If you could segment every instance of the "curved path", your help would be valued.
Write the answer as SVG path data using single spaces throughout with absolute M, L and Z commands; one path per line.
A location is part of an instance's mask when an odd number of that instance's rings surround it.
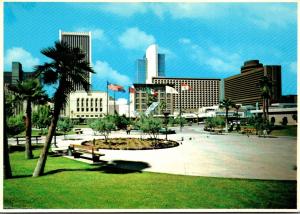
M 230 135 L 212 135 L 202 132 L 199 127 L 185 127 L 183 132 L 177 131 L 180 134 L 169 135 L 169 138 L 178 141 L 184 138 L 180 146 L 168 149 L 150 150 L 100 150 L 106 155 L 100 159 L 108 162 L 123 161 L 124 163 L 122 167 L 134 169 L 135 165 L 130 163 L 146 163 L 150 166 L 143 171 L 147 171 L 185 175 L 218 177 L 239 178 L 281 180 L 296 180 L 296 176 L 297 172 L 295 168 L 297 161 L 297 142 L 296 138 L 290 137 L 266 138 L 260 138 L 256 136 Z M 113 133 L 111 137 L 126 137 L 127 135 L 123 132 Z M 91 133 L 86 133 L 87 129 L 81 137 L 85 139 L 92 139 Z M 130 137 L 139 137 L 139 133 L 133 133 Z M 161 134 L 161 138 L 165 137 Z

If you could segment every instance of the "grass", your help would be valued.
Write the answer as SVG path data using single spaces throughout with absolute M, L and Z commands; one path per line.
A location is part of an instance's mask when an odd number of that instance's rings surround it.
M 39 130 L 33 129 L 32 132 L 32 136 L 37 136 L 41 135 L 42 136 L 46 136 L 48 132 L 48 129 L 45 129 L 43 133 L 41 130 Z M 66 132 L 66 135 L 77 134 L 72 130 L 68 132 Z M 25 131 L 24 131 L 19 134 L 15 136 L 24 136 L 26 135 Z M 57 136 L 62 135 L 65 133 L 58 131 L 56 133 Z
M 271 135 L 276 136 L 295 136 L 296 138 L 297 134 L 297 126 L 287 126 L 283 127 L 276 129 L 271 132 Z
M 296 208 L 296 181 L 271 181 L 201 177 L 185 176 L 144 172 L 138 171 L 118 170 L 108 166 L 94 166 L 61 157 L 50 156 L 47 161 L 46 168 L 46 175 L 38 178 L 32 178 L 31 175 L 38 159 L 28 160 L 24 160 L 24 152 L 14 152 L 10 155 L 14 179 L 4 180 L 4 208 L 80 208 L 99 208 L 198 208 Z M 35 150 L 34 153 L 37 157 L 40 150 Z M 132 163 L 142 165 L 142 163 Z M 144 162 L 144 167 L 148 166 Z

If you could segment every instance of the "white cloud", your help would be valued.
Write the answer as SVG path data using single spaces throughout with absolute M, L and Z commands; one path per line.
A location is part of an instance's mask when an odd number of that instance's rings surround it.
M 97 40 L 103 41 L 107 39 L 106 38 L 103 30 L 99 28 L 91 28 L 81 27 L 79 28 L 78 28 L 74 31 L 81 32 L 90 32 L 91 30 L 92 38 L 92 39 Z
M 265 3 L 245 4 L 225 3 L 194 3 L 189 3 L 125 3 L 120 4 L 116 3 L 107 4 L 97 8 L 101 10 L 121 16 L 128 17 L 132 16 L 136 14 L 153 13 L 159 18 L 170 17 L 174 19 L 203 19 L 207 21 L 229 17 L 237 17 L 238 20 L 249 22 L 263 28 L 268 28 L 272 26 L 283 27 L 291 23 L 296 23 L 297 17 L 297 7 L 291 4 Z
M 125 3 L 120 4 L 113 3 L 109 4 L 106 4 L 101 7 L 101 9 L 107 12 L 109 12 L 120 16 L 129 17 L 135 14 L 140 13 L 144 13 L 148 10 L 145 4 L 139 3 Z
M 145 32 L 136 27 L 132 27 L 134 28 L 128 28 L 118 39 L 122 46 L 125 48 L 129 49 L 144 50 L 150 45 L 156 42 L 154 36 L 146 34 Z
M 116 104 L 119 105 L 126 105 L 127 103 L 127 99 L 123 98 L 120 98 L 116 100 Z
M 179 43 L 184 44 L 191 44 L 191 40 L 187 38 L 181 38 L 180 40 L 179 38 Z
M 119 84 L 123 86 L 131 85 L 131 81 L 128 76 L 121 74 L 117 71 L 112 68 L 107 62 L 103 61 L 97 60 L 95 64 L 93 66 L 95 72 L 96 72 L 93 77 L 97 82 L 98 78 L 100 80 L 107 80 L 114 83 Z
M 293 62 L 291 62 L 289 66 L 290 71 L 293 73 L 297 73 L 297 62 L 295 61 Z
M 211 45 L 210 47 L 201 47 L 198 45 L 193 43 L 190 39 L 186 38 L 181 38 L 183 39 L 179 39 L 179 43 L 180 43 L 188 50 L 190 55 L 193 60 L 204 65 L 208 66 L 212 71 L 223 72 L 235 72 L 239 67 L 242 61 L 242 60 L 239 54 L 235 53 L 230 53 L 215 45 Z
M 297 17 L 297 7 L 294 8 L 290 7 L 287 3 L 286 5 L 280 4 L 264 4 L 260 5 L 253 5 L 248 8 L 247 12 L 248 14 L 247 19 L 251 22 L 262 28 L 267 29 L 271 27 L 279 27 L 283 28 L 290 24 L 295 23 L 296 23 Z
M 165 54 L 166 59 L 173 59 L 177 57 L 177 56 L 174 52 L 167 48 L 161 47 L 159 47 L 159 51 L 157 52 L 164 54 Z
M 22 64 L 23 70 L 32 71 L 33 67 L 39 64 L 40 63 L 39 58 L 33 57 L 30 52 L 27 51 L 21 47 L 14 47 L 12 48 L 7 50 L 4 58 L 5 66 L 10 67 L 11 67 L 11 63 L 14 61 L 20 62 Z

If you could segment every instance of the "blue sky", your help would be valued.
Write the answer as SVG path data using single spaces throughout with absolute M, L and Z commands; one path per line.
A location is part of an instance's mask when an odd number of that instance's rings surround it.
M 297 94 L 297 3 L 291 3 L 134 3 L 50 3 L 4 3 L 4 64 L 6 72 L 11 70 L 11 61 L 20 61 L 25 71 L 31 71 L 34 65 L 43 63 L 49 60 L 41 54 L 39 50 L 53 45 L 55 40 L 58 40 L 59 28 L 63 31 L 92 31 L 92 59 L 94 69 L 97 73 L 92 76 L 92 85 L 94 90 L 105 90 L 107 80 L 126 87 L 136 80 L 135 60 L 143 57 L 147 46 L 153 43 L 159 44 L 159 52 L 166 54 L 166 76 L 174 77 L 223 78 L 240 73 L 240 68 L 246 60 L 258 59 L 265 65 L 282 65 L 282 94 Z M 119 93 L 118 97 L 125 97 L 129 95 Z

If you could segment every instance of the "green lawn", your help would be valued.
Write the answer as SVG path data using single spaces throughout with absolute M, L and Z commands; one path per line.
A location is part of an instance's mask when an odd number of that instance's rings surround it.
M 297 126 L 286 126 L 281 129 L 273 130 L 271 133 L 271 135 L 276 136 L 297 136 Z
M 14 152 L 10 154 L 14 178 L 4 181 L 4 208 L 99 208 L 195 208 L 199 209 L 204 208 L 296 208 L 296 181 L 268 181 L 237 179 L 231 179 L 185 176 L 122 170 L 117 170 L 110 167 L 104 167 L 94 166 L 61 157 L 49 157 L 46 166 L 47 175 L 32 179 L 31 174 L 38 159 L 30 160 L 24 160 L 24 152 Z M 35 150 L 34 153 L 37 157 L 39 150 Z

